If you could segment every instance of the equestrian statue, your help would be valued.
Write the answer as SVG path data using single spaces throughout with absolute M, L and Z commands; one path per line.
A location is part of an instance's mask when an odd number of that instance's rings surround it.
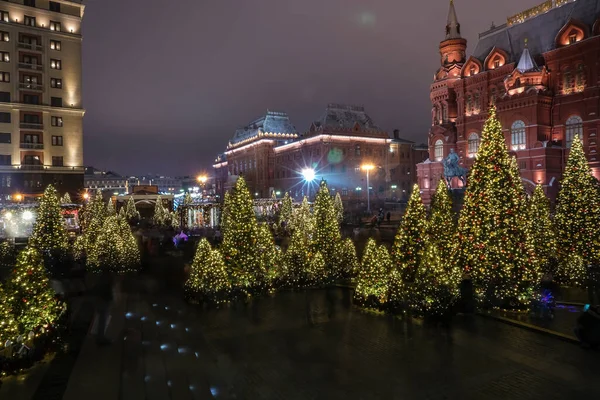
M 466 186 L 466 179 L 467 169 L 459 165 L 459 156 L 455 153 L 454 149 L 450 149 L 450 154 L 443 160 L 444 172 L 444 177 L 447 185 L 451 190 L 451 181 L 453 177 L 458 177 L 463 184 L 463 186 Z

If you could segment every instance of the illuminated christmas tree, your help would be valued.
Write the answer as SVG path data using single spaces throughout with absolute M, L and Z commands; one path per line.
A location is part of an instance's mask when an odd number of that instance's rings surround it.
M 220 221 L 220 225 L 222 229 L 226 229 L 229 224 L 230 219 L 229 218 L 229 210 L 231 206 L 230 193 L 225 191 L 223 205 L 221 209 Z
M 226 219 L 223 228 L 223 240 L 221 248 L 221 252 L 231 276 L 233 285 L 242 288 L 253 288 L 262 286 L 266 276 L 266 272 L 263 268 L 258 257 L 256 247 L 258 230 L 253 201 L 244 179 L 239 177 L 235 186 L 228 197 L 225 213 Z
M 15 268 L 7 285 L 6 292 L 9 296 L 9 303 L 19 327 L 20 332 L 28 332 L 40 327 L 53 324 L 64 310 L 64 304 L 56 300 L 54 291 L 50 286 L 45 271 L 41 255 L 35 248 L 28 246 L 19 254 Z
M 95 195 L 85 206 L 83 214 L 83 232 L 85 239 L 85 247 L 88 254 L 92 252 L 99 234 L 102 231 L 106 217 L 106 208 L 102 198 L 101 191 L 98 190 Z
M 394 268 L 393 267 L 387 279 L 387 301 L 386 306 L 389 310 L 397 312 L 404 311 L 407 309 L 408 295 L 407 287 L 402 278 L 400 271 Z
M 339 262 L 336 258 L 336 246 L 338 246 L 341 240 L 341 233 L 334 206 L 334 203 L 331 197 L 325 181 L 322 181 L 318 192 L 315 198 L 313 214 L 314 216 L 314 227 L 313 246 L 315 252 L 320 252 L 326 264 L 328 275 L 337 275 L 340 269 Z
M 442 180 L 440 181 L 432 200 L 431 209 L 428 221 L 427 233 L 430 241 L 435 244 L 440 252 L 440 256 L 442 260 L 449 260 L 451 256 L 456 243 L 456 231 L 455 214 L 452 207 L 452 200 L 449 194 L 449 190 Z
M 431 241 L 427 245 L 416 274 L 414 283 L 411 287 L 408 296 L 410 307 L 417 315 L 427 316 L 446 315 L 451 313 L 452 307 L 458 296 L 458 286 L 460 282 L 461 276 L 460 270 L 448 258 L 442 259 L 443 249 L 437 242 Z
M 162 199 L 160 195 L 156 199 L 154 212 L 153 217 L 153 223 L 158 226 L 166 226 L 170 224 L 171 220 L 170 212 L 165 208 Z
M 68 239 L 61 207 L 56 191 L 51 184 L 46 189 L 42 198 L 37 212 L 37 216 L 29 242 L 29 244 L 37 249 L 43 256 L 47 266 L 48 267 L 60 258 L 66 251 L 68 247 Z
M 4 347 L 4 343 L 8 340 L 15 342 L 17 337 L 19 336 L 19 329 L 12 310 L 12 305 L 9 299 L 9 294 L 5 292 L 1 284 L 0 285 L 0 346 Z
M 102 229 L 95 243 L 88 251 L 87 257 L 88 266 L 92 271 L 97 272 L 102 269 L 106 269 L 112 271 L 124 271 L 123 260 L 123 240 L 117 216 L 110 216 L 105 219 Z
M 256 244 L 257 255 L 259 262 L 261 265 L 261 271 L 265 271 L 266 276 L 260 279 L 269 284 L 270 284 L 277 275 L 280 261 L 279 254 L 276 248 L 271 230 L 267 224 L 261 224 L 258 228 L 258 232 Z
M 290 243 L 283 257 L 283 266 L 281 276 L 283 286 L 300 287 L 308 283 L 308 279 L 307 272 L 309 268 L 309 264 L 311 255 L 310 250 L 310 243 L 307 237 L 303 231 L 297 229 L 292 232 Z
M 306 279 L 308 284 L 312 286 L 319 285 L 323 283 L 325 279 L 326 273 L 326 267 L 324 258 L 320 252 L 315 252 L 317 253 L 312 254 L 308 263 L 308 268 L 306 272 Z
M 584 266 L 600 263 L 600 195 L 597 181 L 592 175 L 580 138 L 575 136 L 572 143 L 561 184 L 561 188 L 558 196 L 554 221 L 557 229 L 558 247 L 561 260 L 563 273 L 567 273 L 566 280 L 584 281 L 581 277 L 575 276 L 576 272 L 582 270 L 577 264 L 573 255 L 577 255 Z
M 313 236 L 314 232 L 315 223 L 313 214 L 311 212 L 310 205 L 308 201 L 307 197 L 304 197 L 300 208 L 296 209 L 293 213 L 290 222 L 290 227 L 292 231 L 302 231 L 311 241 Z
M 130 196 L 126 205 L 124 213 L 125 213 L 125 216 L 129 222 L 140 218 L 140 215 L 136 208 L 135 203 L 132 196 Z
M 112 198 L 109 198 L 106 205 L 106 215 L 109 216 L 114 216 L 116 215 L 116 211 Z
M 468 179 L 463 205 L 458 224 L 458 247 L 454 258 L 457 265 L 471 274 L 477 294 L 494 305 L 511 306 L 526 303 L 530 290 L 538 281 L 538 265 L 528 228 L 528 215 L 523 187 L 516 164 L 509 157 L 502 128 L 496 116 L 496 109 L 492 107 L 483 129 L 480 147 Z
M 217 302 L 225 300 L 230 294 L 231 286 L 225 265 L 221 255 L 218 250 L 213 250 L 206 238 L 202 238 L 198 245 L 191 268 L 190 275 L 185 284 L 186 292 L 192 295 L 198 295 L 208 300 Z
M 338 191 L 335 197 L 334 204 L 334 208 L 337 219 L 339 224 L 343 224 L 342 223 L 344 219 L 344 212 L 343 203 L 340 195 Z
M 424 247 L 424 240 L 426 233 L 426 211 L 421 199 L 418 186 L 414 185 L 406 210 L 396 235 L 392 250 L 392 256 L 396 267 L 400 271 L 404 281 L 409 282 L 413 281 Z
M 355 246 L 353 242 L 350 238 L 347 238 L 341 241 L 340 240 L 337 250 L 337 259 L 339 260 L 340 270 L 341 277 L 346 278 L 353 277 L 358 273 L 359 265 Z
M 386 249 L 382 246 L 378 247 L 376 243 L 373 239 L 369 239 L 365 248 L 361 265 L 356 281 L 355 300 L 360 304 L 372 307 L 378 307 L 387 301 L 388 283 L 388 277 L 391 267 L 391 259 Z
M 118 235 L 120 238 L 120 258 L 122 267 L 126 270 L 135 270 L 140 266 L 141 260 L 141 255 L 137 240 L 133 234 L 131 228 L 126 219 L 120 217 L 116 217 L 119 230 Z
M 554 263 L 557 258 L 557 242 L 554 225 L 550 217 L 550 201 L 546 196 L 541 185 L 537 185 L 535 189 L 529 205 L 529 210 L 530 214 L 529 219 L 531 225 L 530 230 L 535 248 L 535 253 L 539 261 L 540 266 L 547 272 Z
M 69 193 L 67 191 L 63 196 L 60 201 L 61 204 L 72 204 L 72 201 Z
M 281 229 L 287 230 L 289 227 L 293 212 L 293 203 L 291 198 L 288 192 L 286 192 L 283 199 L 281 203 L 281 211 L 280 209 L 278 224 Z

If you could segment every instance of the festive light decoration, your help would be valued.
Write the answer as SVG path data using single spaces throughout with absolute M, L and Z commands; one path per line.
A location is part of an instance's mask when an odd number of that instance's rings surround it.
M 448 187 L 440 180 L 432 200 L 431 209 L 427 225 L 427 235 L 430 242 L 434 244 L 440 250 L 440 256 L 442 260 L 449 260 L 456 244 L 456 230 L 455 215 L 453 209 L 452 200 L 450 196 Z
M 154 212 L 153 219 L 153 223 L 158 226 L 165 226 L 170 225 L 171 221 L 171 216 L 169 211 L 164 207 L 160 194 L 156 199 Z
M 116 211 L 112 198 L 109 198 L 106 205 L 106 215 L 109 216 L 114 216 L 116 215 Z
M 44 326 L 51 325 L 56 321 L 65 308 L 65 304 L 55 299 L 55 293 L 49 285 L 49 281 L 46 275 L 41 255 L 35 248 L 28 246 L 19 254 L 15 268 L 7 285 L 8 302 L 21 332 L 28 332 Z
M 573 140 L 562 181 L 560 191 L 558 196 L 554 221 L 556 225 L 560 257 L 562 265 L 560 270 L 568 275 L 563 278 L 569 281 L 577 281 L 581 284 L 583 280 L 579 275 L 582 268 L 578 266 L 580 260 L 585 267 L 589 264 L 598 264 L 600 260 L 600 195 L 597 181 L 592 175 L 579 137 L 575 136 Z M 574 259 L 573 254 L 580 257 Z
M 63 196 L 60 201 L 61 204 L 72 204 L 72 201 L 69 193 L 67 191 Z
M 340 269 L 340 273 L 342 278 L 349 278 L 354 276 L 358 273 L 359 269 L 359 264 L 354 243 L 351 238 L 347 238 L 339 243 L 337 250 L 337 260 L 339 260 Z
M 484 126 L 478 155 L 471 170 L 466 189 L 463 208 L 460 214 L 458 225 L 458 246 L 454 259 L 457 265 L 471 274 L 477 294 L 494 305 L 503 306 L 517 306 L 527 303 L 532 286 L 538 283 L 539 277 L 538 265 L 528 228 L 525 194 L 516 163 L 509 158 L 501 125 L 496 116 L 496 110 L 493 106 L 489 111 L 489 116 Z
M 244 288 L 253 288 L 263 285 L 266 273 L 258 258 L 256 246 L 258 229 L 252 198 L 244 179 L 239 177 L 232 191 L 226 198 L 225 211 L 225 217 L 222 225 L 223 233 L 223 240 L 221 248 L 221 252 L 235 287 Z
M 125 218 L 117 217 L 118 230 L 118 234 L 120 238 L 120 252 L 119 256 L 122 268 L 126 270 L 135 270 L 141 265 L 141 253 L 136 239 L 133 234 L 130 226 Z
M 387 300 L 386 307 L 391 311 L 403 311 L 407 309 L 408 297 L 406 286 L 402 278 L 400 271 L 394 268 L 392 268 L 387 280 L 387 285 L 388 289 L 387 294 Z
M 310 240 L 303 230 L 296 229 L 292 233 L 291 239 L 288 247 L 282 258 L 281 280 L 282 286 L 301 287 L 311 283 L 308 274 L 310 259 L 311 255 L 310 250 Z
M 279 275 L 279 269 L 281 262 L 281 256 L 280 251 L 276 248 L 271 230 L 267 224 L 261 224 L 258 228 L 257 240 L 256 241 L 256 246 L 258 261 L 261 266 L 261 271 L 265 271 L 266 275 L 264 278 L 259 279 L 259 281 L 264 281 L 269 287 Z
M 551 265 L 554 265 L 557 258 L 557 242 L 555 228 L 550 216 L 550 200 L 546 197 L 542 185 L 537 185 L 530 200 L 529 207 L 530 217 L 529 215 L 530 230 L 535 248 L 535 253 L 539 261 L 540 267 L 546 271 L 555 272 L 550 270 Z
M 111 271 L 122 272 L 135 269 L 140 264 L 140 252 L 136 241 L 127 222 L 117 216 L 110 216 L 105 219 L 104 224 L 95 244 L 87 251 L 87 265 L 92 271 L 97 272 L 103 269 L 107 269 Z
M 338 191 L 335 196 L 334 205 L 334 210 L 339 224 L 343 224 L 342 223 L 344 219 L 344 212 L 343 203 L 340 195 Z
M 19 328 L 12 311 L 12 307 L 9 301 L 8 294 L 4 290 L 0 283 L 0 347 L 3 347 L 4 343 L 8 340 L 15 342 L 19 334 Z
M 315 223 L 313 213 L 312 215 L 310 205 L 306 196 L 305 196 L 300 207 L 294 211 L 290 220 L 290 227 L 292 231 L 301 231 L 312 240 L 312 236 L 314 232 Z
M 133 222 L 132 221 L 140 218 L 140 215 L 136 208 L 134 200 L 132 196 L 130 196 L 127 202 L 124 213 L 125 213 L 125 216 L 129 222 Z
M 415 184 L 412 191 L 405 213 L 396 235 L 392 250 L 392 255 L 396 268 L 398 268 L 404 281 L 407 282 L 412 282 L 424 248 L 424 239 L 426 232 L 426 211 L 421 199 L 418 185 Z
M 82 222 L 86 253 L 90 255 L 95 247 L 96 241 L 103 227 L 106 216 L 106 208 L 103 201 L 101 191 L 98 190 L 92 200 L 86 203 L 83 214 L 83 220 Z
M 442 248 L 434 241 L 430 241 L 427 245 L 419 266 L 415 275 L 415 280 L 408 295 L 410 307 L 417 315 L 428 316 L 441 316 L 450 314 L 454 303 L 458 295 L 458 287 L 461 277 L 460 270 L 447 258 L 442 258 Z
M 230 294 L 231 286 L 225 265 L 219 250 L 213 250 L 206 238 L 202 238 L 199 243 L 191 266 L 190 275 L 185 284 L 185 288 L 188 295 L 201 297 L 209 301 L 221 302 L 227 299 Z
M 281 203 L 281 211 L 280 209 L 278 224 L 281 229 L 287 230 L 290 224 L 292 218 L 293 210 L 293 203 L 291 198 L 288 192 L 286 192 L 283 199 Z
M 311 256 L 308 264 L 308 268 L 306 272 L 307 281 L 312 285 L 317 285 L 321 284 L 324 280 L 326 276 L 326 264 L 321 252 L 317 252 Z
M 175 212 L 171 212 L 170 214 L 169 212 L 169 224 L 172 228 L 177 229 L 180 227 L 180 222 L 181 218 L 179 214 Z
M 29 243 L 33 247 L 40 251 L 44 258 L 47 266 L 65 253 L 68 247 L 68 240 L 60 203 L 56 191 L 51 184 L 46 189 L 40 203 L 37 213 L 37 217 Z
M 328 269 L 327 273 L 331 276 L 339 276 L 340 272 L 340 268 L 339 261 L 336 257 L 336 248 L 339 244 L 341 240 L 341 233 L 334 206 L 334 203 L 331 197 L 325 181 L 321 181 L 320 188 L 316 195 L 314 205 L 314 209 L 313 213 L 315 226 L 314 225 L 313 247 L 315 252 L 320 252 L 324 259 Z
M 388 275 L 392 266 L 392 261 L 386 248 L 382 246 L 378 247 L 376 243 L 373 239 L 369 239 L 365 248 L 361 265 L 357 278 L 355 293 L 354 295 L 357 302 L 368 307 L 379 307 L 387 301 L 388 283 Z

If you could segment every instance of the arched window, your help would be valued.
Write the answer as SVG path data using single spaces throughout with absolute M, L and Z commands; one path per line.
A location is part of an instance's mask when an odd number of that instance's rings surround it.
M 468 154 L 469 158 L 472 158 L 477 154 L 480 142 L 480 141 L 479 137 L 477 133 L 474 132 L 469 135 L 468 140 Z
M 564 71 L 563 78 L 563 92 L 564 94 L 568 94 L 572 92 L 573 82 L 572 73 L 570 69 L 568 69 Z
M 565 132 L 566 140 L 566 147 L 569 148 L 571 147 L 574 137 L 577 135 L 581 141 L 583 139 L 583 135 L 582 120 L 579 116 L 572 116 L 567 119 L 566 125 L 566 134 Z
M 499 68 L 500 66 L 500 59 L 499 57 L 495 57 L 493 62 L 493 66 L 494 70 L 495 68 Z
M 473 107 L 473 111 L 479 111 L 480 109 L 480 95 L 478 90 L 474 95 Z
M 436 108 L 436 118 L 438 125 L 441 122 L 442 118 L 442 109 L 441 111 L 442 105 L 438 105 Z
M 511 129 L 511 147 L 513 151 L 525 149 L 526 147 L 525 127 L 525 123 L 521 120 L 517 120 L 512 124 Z
M 441 161 L 443 158 L 443 146 L 444 148 L 443 141 L 440 139 L 436 141 L 434 147 L 434 153 L 435 161 Z
M 585 86 L 585 72 L 584 65 L 580 63 L 577 67 L 576 71 L 575 80 L 575 87 L 577 91 L 583 91 L 583 90 Z
M 470 93 L 468 96 L 467 94 L 466 108 L 466 110 L 469 114 L 472 110 L 472 97 Z
M 355 145 L 355 156 L 360 156 L 361 154 L 361 152 L 360 145 L 356 144 L 358 145 Z

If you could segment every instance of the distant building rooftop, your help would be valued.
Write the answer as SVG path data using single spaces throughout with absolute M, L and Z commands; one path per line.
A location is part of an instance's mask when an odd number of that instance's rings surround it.
M 259 137 L 264 134 L 289 135 L 290 140 L 297 137 L 297 130 L 291 122 L 287 113 L 281 112 L 267 111 L 265 115 L 251 122 L 243 128 L 236 130 L 234 136 L 230 142 L 230 147 L 241 144 Z M 269 135 L 264 136 L 269 137 Z
M 317 120 L 313 124 L 314 128 L 333 129 L 354 129 L 357 127 L 363 130 L 380 130 L 371 117 L 367 114 L 363 106 L 347 105 L 331 103 L 327 105 L 325 113 Z

